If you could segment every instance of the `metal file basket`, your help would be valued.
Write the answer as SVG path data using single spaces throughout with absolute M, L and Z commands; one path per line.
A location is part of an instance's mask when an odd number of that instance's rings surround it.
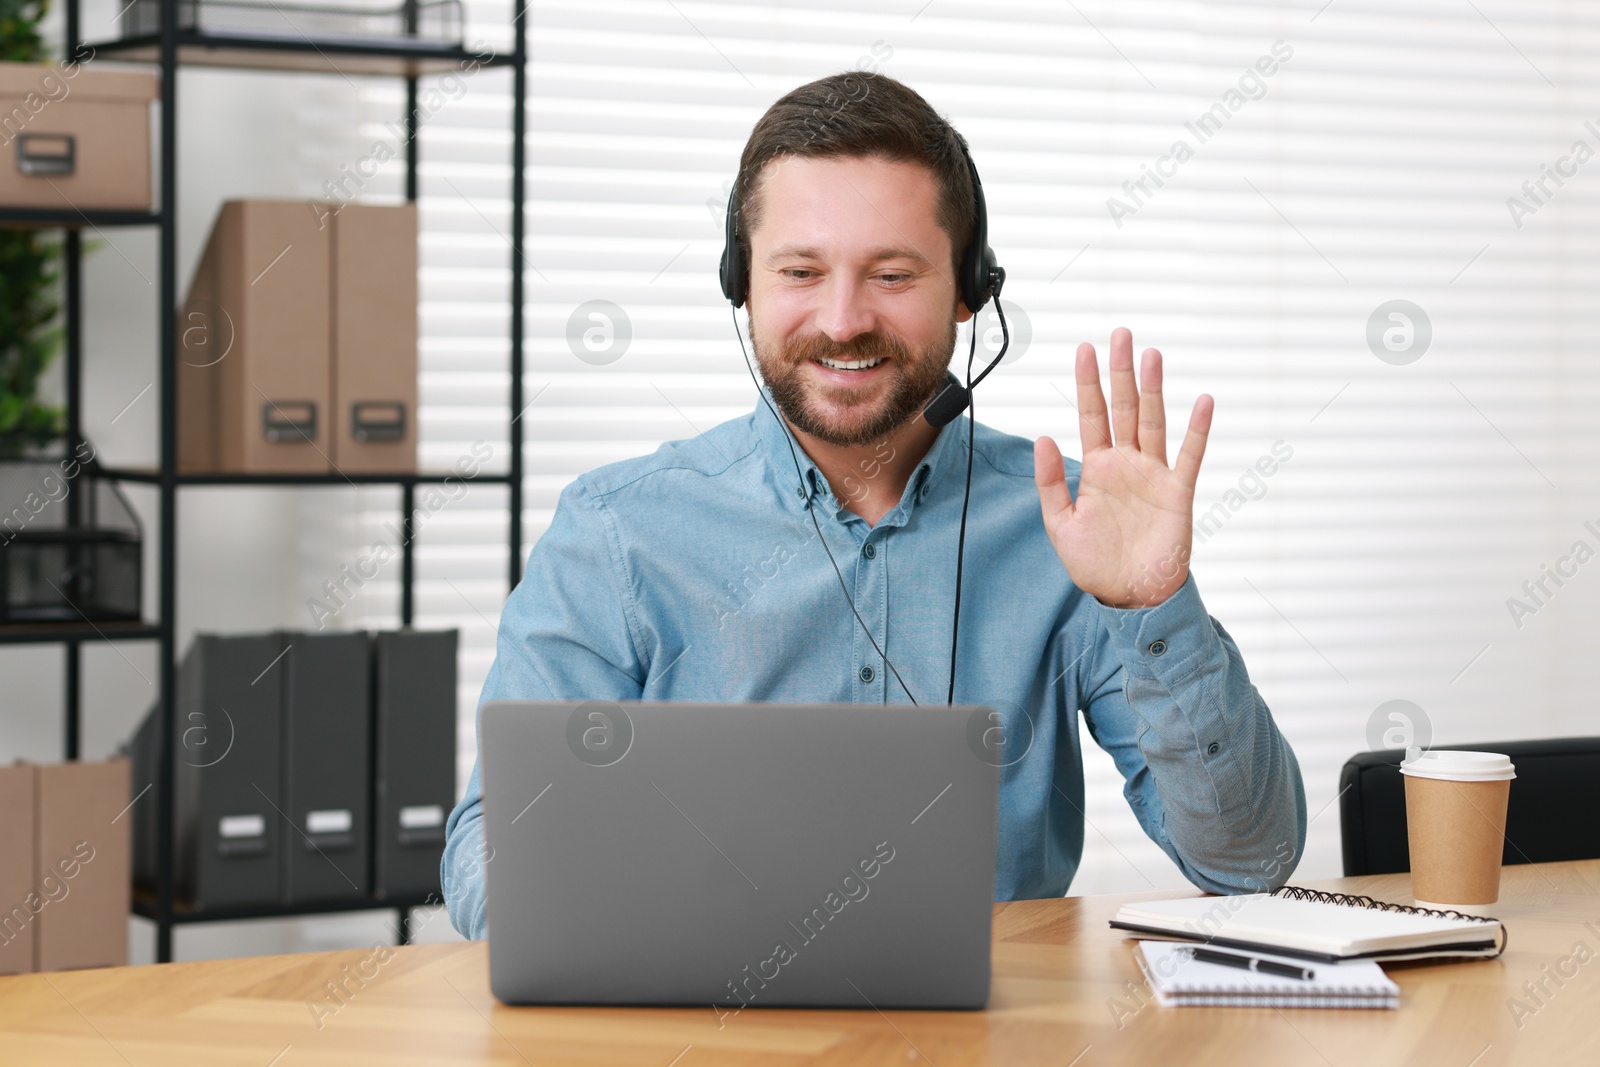
M 420 40 L 442 45 L 460 46 L 463 39 L 462 0 L 433 0 L 392 5 L 348 5 L 275 3 L 262 0 L 177 0 L 177 15 L 179 31 L 235 36 L 305 40 L 346 39 L 360 41 Z M 123 38 L 145 37 L 161 32 L 161 0 L 135 0 L 119 20 Z
M 0 623 L 16 623 L 135 620 L 140 617 L 142 573 L 142 526 L 118 486 L 73 460 L 32 459 L 0 462 Z

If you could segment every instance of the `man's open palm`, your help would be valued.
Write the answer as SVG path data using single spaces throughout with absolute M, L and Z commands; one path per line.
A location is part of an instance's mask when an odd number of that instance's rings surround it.
M 1161 354 L 1153 348 L 1143 351 L 1140 381 L 1135 378 L 1130 330 L 1119 328 L 1112 333 L 1110 348 L 1111 405 L 1109 411 L 1102 393 L 1095 350 L 1088 342 L 1078 346 L 1076 373 L 1082 464 L 1076 501 L 1069 494 L 1060 450 L 1049 436 L 1035 440 L 1035 474 L 1046 532 L 1075 584 L 1107 605 L 1124 608 L 1153 606 L 1166 600 L 1185 583 L 1190 555 L 1194 491 L 1213 412 L 1213 399 L 1203 393 L 1196 402 L 1174 467 L 1167 466 Z

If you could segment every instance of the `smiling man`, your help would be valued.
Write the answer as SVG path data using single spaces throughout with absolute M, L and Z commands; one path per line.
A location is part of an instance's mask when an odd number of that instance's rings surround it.
M 976 219 L 975 193 L 959 135 L 914 91 L 886 76 L 852 73 L 809 83 L 778 100 L 753 129 L 735 184 L 750 336 L 772 404 L 643 457 L 597 468 L 569 484 L 502 615 L 496 656 L 481 699 L 926 704 L 946 695 L 969 427 L 975 432 L 955 702 L 994 707 L 1004 728 L 996 900 L 1063 895 L 1082 858 L 1084 788 L 1078 716 L 1125 776 L 1125 795 L 1140 824 L 1196 887 L 1222 893 L 1262 891 L 1284 883 L 1301 854 L 1307 818 L 1299 767 L 1225 630 L 1207 615 L 1188 567 L 1193 495 L 1213 408 L 1209 396 L 1197 401 L 1173 467 L 1168 465 L 1159 352 L 1146 349 L 1137 381 L 1128 330 L 1111 335 L 1109 411 L 1092 345 L 1080 345 L 1075 366 L 1083 463 L 1066 460 L 1048 436 L 1031 443 L 959 417 L 937 429 L 921 413 L 945 380 L 960 323 L 971 319 L 955 278 Z M 450 819 L 442 877 L 453 925 L 469 938 L 486 936 L 480 767 Z

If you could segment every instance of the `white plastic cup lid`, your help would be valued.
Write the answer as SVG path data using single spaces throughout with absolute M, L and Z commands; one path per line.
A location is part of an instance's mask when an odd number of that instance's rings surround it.
M 1503 754 L 1449 750 L 1423 751 L 1417 758 L 1404 760 L 1400 765 L 1401 773 L 1413 776 L 1456 781 L 1493 781 L 1515 779 L 1514 766 L 1509 757 Z

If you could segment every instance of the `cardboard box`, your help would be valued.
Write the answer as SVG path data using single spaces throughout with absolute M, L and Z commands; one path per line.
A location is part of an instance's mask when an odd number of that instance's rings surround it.
M 416 206 L 324 205 L 316 202 L 251 200 L 223 204 L 178 321 L 178 462 L 180 471 L 244 473 L 323 472 L 403 473 L 416 470 L 418 224 Z
M 40 971 L 126 965 L 131 892 L 129 803 L 131 795 L 128 759 L 118 758 L 102 762 L 74 762 L 36 767 L 36 805 L 35 856 L 39 890 L 47 901 L 36 918 L 35 967 Z
M 217 411 L 219 400 L 220 363 L 230 355 L 237 342 L 232 315 L 224 311 L 218 301 L 218 258 L 220 254 L 214 243 L 222 230 L 221 217 L 215 222 L 176 325 L 177 465 L 181 472 L 211 472 L 219 470 Z
M 23 208 L 146 211 L 151 210 L 150 105 L 159 93 L 159 76 L 149 72 L 48 64 L 0 63 L 0 177 L 0 205 Z
M 213 227 L 178 325 L 178 464 L 183 472 L 280 473 L 327 472 L 330 468 L 330 231 L 306 201 L 238 200 L 225 202 Z
M 38 899 L 35 894 L 35 768 L 27 763 L 0 767 L 0 881 L 0 975 L 28 973 L 34 969 L 35 934 Z
M 416 469 L 416 413 L 418 382 L 418 226 L 416 205 L 384 206 L 346 204 L 332 218 L 333 409 L 332 460 L 335 469 L 346 472 L 410 472 Z

